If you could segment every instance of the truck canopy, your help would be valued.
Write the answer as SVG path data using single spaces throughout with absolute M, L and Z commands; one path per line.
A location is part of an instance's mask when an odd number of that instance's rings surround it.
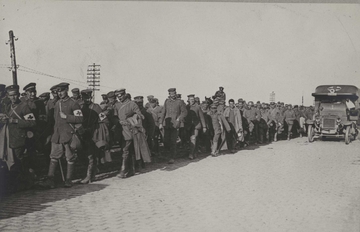
M 321 85 L 316 88 L 314 93 L 311 95 L 315 97 L 315 101 L 322 101 L 327 99 L 330 100 L 341 99 L 343 100 L 348 99 L 354 103 L 355 104 L 355 108 L 359 108 L 359 101 L 360 91 L 356 86 L 350 85 Z

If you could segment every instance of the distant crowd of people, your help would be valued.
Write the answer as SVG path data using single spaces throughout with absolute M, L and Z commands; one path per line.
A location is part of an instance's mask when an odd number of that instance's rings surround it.
M 72 96 L 69 96 L 69 83 L 60 83 L 50 88 L 50 92 L 43 93 L 37 98 L 36 83 L 30 83 L 23 88 L 21 95 L 19 86 L 15 85 L 8 86 L 0 85 L 0 164 L 7 169 L 7 178 L 1 178 L 2 185 L 16 190 L 20 185 L 33 183 L 36 175 L 35 155 L 40 152 L 50 156 L 48 175 L 39 185 L 48 188 L 55 188 L 54 176 L 61 157 L 65 156 L 67 161 L 65 187 L 71 187 L 77 155 L 80 151 L 87 156 L 88 166 L 85 176 L 81 183 L 86 184 L 92 181 L 96 173 L 98 162 L 111 162 L 110 149 L 117 145 L 122 149 L 122 162 L 118 176 L 123 179 L 133 175 L 155 156 L 167 158 L 169 164 L 173 164 L 179 147 L 187 151 L 189 159 L 196 159 L 199 152 L 207 152 L 215 157 L 224 149 L 234 152 L 246 146 L 276 141 L 282 137 L 289 140 L 295 136 L 302 136 L 306 131 L 306 119 L 314 119 L 314 106 L 305 107 L 277 102 L 266 103 L 247 101 L 241 98 L 236 101 L 232 99 L 227 100 L 223 87 L 202 101 L 193 94 L 187 95 L 187 104 L 175 88 L 168 89 L 169 96 L 161 106 L 158 99 L 151 95 L 147 97 L 146 104 L 143 96 L 132 97 L 125 89 L 119 89 L 102 95 L 103 100 L 99 105 L 92 101 L 93 92 L 88 89 L 80 91 L 77 87 L 71 90 Z M 158 150 L 162 143 L 165 153 Z

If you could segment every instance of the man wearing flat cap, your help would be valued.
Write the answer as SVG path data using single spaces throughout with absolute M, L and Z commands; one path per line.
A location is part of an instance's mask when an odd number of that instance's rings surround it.
M 223 92 L 224 88 L 221 86 L 220 86 L 218 91 L 216 91 L 215 95 L 213 97 L 214 100 L 218 102 L 218 112 L 224 112 L 226 100 L 226 95 L 224 91 Z
M 164 127 L 164 142 L 170 150 L 170 159 L 168 163 L 174 163 L 174 159 L 176 154 L 176 143 L 180 126 L 180 124 L 184 119 L 187 115 L 187 111 L 185 105 L 181 100 L 176 98 L 176 88 L 171 88 L 168 90 L 169 94 L 169 98 L 165 100 L 164 105 L 163 111 L 161 115 L 159 127 L 160 131 Z
M 51 188 L 55 188 L 54 180 L 54 175 L 60 159 L 64 154 L 66 158 L 67 162 L 67 172 L 66 176 L 65 187 L 72 187 L 72 179 L 75 165 L 75 161 L 77 157 L 75 149 L 70 147 L 70 143 L 72 138 L 72 134 L 76 132 L 76 130 L 83 121 L 83 117 L 82 112 L 80 106 L 77 101 L 73 99 L 68 96 L 69 84 L 67 83 L 61 83 L 57 85 L 57 91 L 59 98 L 55 105 L 54 114 L 55 121 L 54 130 L 51 139 L 52 146 L 51 147 L 50 159 L 51 159 L 49 167 L 48 176 L 45 182 L 41 184 L 45 187 Z
M 144 119 L 144 117 L 141 113 L 139 108 L 137 104 L 129 99 L 125 89 L 121 89 L 118 93 L 117 97 L 118 101 L 115 105 L 114 113 L 118 118 L 120 124 L 122 128 L 123 145 L 123 153 L 122 157 L 123 159 L 120 173 L 118 175 L 119 178 L 126 178 L 135 175 L 135 156 L 133 146 L 133 141 L 132 126 L 128 119 L 134 116 L 135 114 L 142 119 Z
M 97 168 L 97 160 L 101 158 L 105 155 L 105 151 L 109 150 L 109 131 L 107 126 L 108 122 L 108 118 L 106 116 L 102 111 L 101 107 L 97 104 L 92 102 L 92 90 L 86 89 L 81 91 L 81 96 L 84 102 L 84 104 L 81 110 L 83 115 L 82 129 L 83 129 L 82 137 L 84 142 L 84 150 L 88 158 L 88 167 L 86 177 L 79 183 L 86 184 L 91 183 L 95 176 L 95 171 Z
M 83 98 L 82 100 L 79 88 L 74 88 L 71 90 L 72 94 L 71 98 L 77 102 L 80 105 L 81 109 L 84 103 Z
M 10 174 L 9 184 L 13 186 L 9 187 L 15 191 L 30 183 L 34 180 L 30 180 L 32 176 L 29 171 L 29 160 L 28 153 L 24 154 L 26 141 L 29 129 L 33 128 L 36 124 L 35 117 L 27 103 L 19 100 L 19 85 L 11 85 L 6 88 L 7 94 L 11 102 L 7 107 L 5 111 L 7 116 L 1 116 L 0 122 L 3 126 L 0 130 L 0 151 L 0 160 L 4 160 L 7 164 Z M 20 180 L 26 180 L 27 183 L 21 183 Z
M 207 129 L 203 112 L 200 107 L 195 101 L 195 96 L 196 95 L 192 94 L 188 96 L 188 100 L 189 104 L 186 107 L 188 113 L 185 119 L 186 124 L 186 131 L 188 135 L 190 138 L 190 146 L 189 159 L 193 159 L 197 157 L 196 152 L 197 154 L 198 144 L 198 137 L 201 129 L 205 134 Z

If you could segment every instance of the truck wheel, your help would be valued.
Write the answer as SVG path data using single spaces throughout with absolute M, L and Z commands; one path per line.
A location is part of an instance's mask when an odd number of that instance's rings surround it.
M 308 128 L 308 140 L 310 143 L 314 141 L 314 129 L 312 125 L 309 125 Z
M 345 134 L 345 144 L 347 144 L 347 146 L 350 142 L 350 126 L 347 126 Z

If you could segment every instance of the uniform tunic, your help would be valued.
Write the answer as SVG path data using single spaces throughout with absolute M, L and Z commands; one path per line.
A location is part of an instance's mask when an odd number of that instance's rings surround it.
M 55 103 L 54 116 L 55 123 L 54 130 L 51 141 L 54 143 L 59 144 L 67 143 L 71 140 L 72 136 L 73 128 L 69 124 L 81 124 L 83 120 L 83 116 L 79 104 L 75 100 L 67 96 L 65 99 L 60 99 Z M 60 111 L 67 115 L 66 119 L 60 118 Z
M 199 130 L 202 128 L 206 128 L 206 125 L 204 115 L 199 105 L 198 104 L 195 104 L 191 105 L 187 105 L 186 108 L 188 113 L 185 120 L 188 126 L 195 129 Z
M 184 120 L 184 119 L 187 115 L 187 112 L 186 107 L 182 100 L 178 99 L 171 99 L 169 98 L 165 100 L 164 106 L 160 121 L 161 122 L 163 123 L 165 128 L 179 128 L 180 126 L 180 122 Z
M 9 126 L 9 144 L 10 148 L 18 148 L 24 146 L 26 138 L 27 138 L 26 133 L 28 129 L 34 127 L 36 124 L 35 117 L 33 113 L 31 112 L 30 108 L 26 102 L 22 102 L 20 101 L 19 103 L 12 105 L 13 104 L 8 105 L 7 110 L 7 114 L 9 118 L 18 119 L 18 123 L 10 123 Z

